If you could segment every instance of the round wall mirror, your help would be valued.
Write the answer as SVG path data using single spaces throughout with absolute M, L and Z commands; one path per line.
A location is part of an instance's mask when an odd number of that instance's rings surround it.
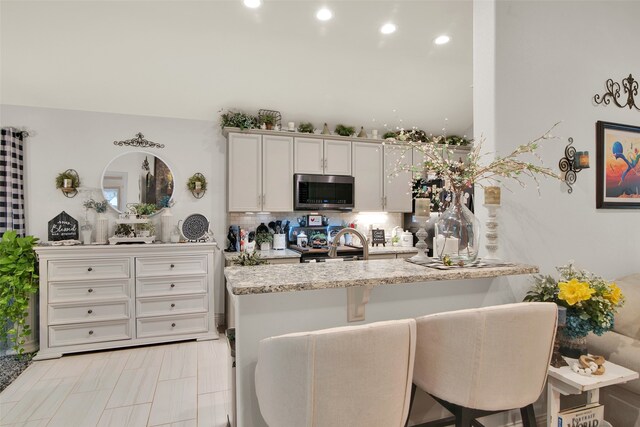
M 172 170 L 164 160 L 152 153 L 141 151 L 123 153 L 116 157 L 108 164 L 103 173 L 101 184 L 104 198 L 110 206 L 120 213 L 126 212 L 128 204 L 140 203 L 155 204 L 159 211 L 164 201 L 172 199 L 174 187 L 174 178 Z

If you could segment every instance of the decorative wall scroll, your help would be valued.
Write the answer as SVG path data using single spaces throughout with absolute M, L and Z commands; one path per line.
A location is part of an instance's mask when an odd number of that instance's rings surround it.
M 165 147 L 165 145 L 146 140 L 141 132 L 136 134 L 136 138 L 131 139 L 122 141 L 113 141 L 114 145 L 123 146 L 127 146 L 145 148 L 160 148 L 160 149 Z
M 634 108 L 640 111 L 640 106 L 637 105 L 634 98 L 638 95 L 638 82 L 630 75 L 622 80 L 622 88 L 627 96 L 626 103 L 622 104 L 619 100 L 624 95 L 621 95 L 621 85 L 611 79 L 606 80 L 606 86 L 607 92 L 602 95 L 596 94 L 593 101 L 597 104 L 602 104 L 609 105 L 613 101 L 615 105 L 621 108 L 627 107 L 630 109 Z

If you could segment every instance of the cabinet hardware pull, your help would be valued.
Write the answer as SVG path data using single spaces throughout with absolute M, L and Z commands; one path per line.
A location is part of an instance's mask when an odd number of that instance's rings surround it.
M 88 310 L 88 314 L 92 314 L 94 312 L 91 310 L 92 309 Z
M 90 287 L 88 290 L 89 293 L 92 293 L 93 291 L 92 287 L 91 289 Z
M 172 322 L 171 327 L 175 327 L 176 325 L 177 324 L 173 323 Z
M 175 286 L 174 282 L 173 284 L 172 282 L 170 285 L 171 288 L 174 288 Z
M 89 333 L 89 335 L 93 335 L 94 331 L 93 333 L 93 330 L 90 330 Z
M 94 268 L 90 267 L 88 269 L 89 272 L 93 271 L 93 269 Z
M 170 268 L 174 268 L 175 266 L 176 265 L 172 264 L 171 263 Z
M 170 307 L 171 305 L 171 308 L 173 308 L 175 307 L 175 303 L 171 303 Z

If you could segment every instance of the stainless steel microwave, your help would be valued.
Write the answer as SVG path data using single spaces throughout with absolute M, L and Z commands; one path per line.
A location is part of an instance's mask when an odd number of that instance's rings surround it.
M 332 175 L 294 174 L 294 210 L 342 210 L 349 211 L 353 209 L 354 205 L 354 177 L 350 176 Z

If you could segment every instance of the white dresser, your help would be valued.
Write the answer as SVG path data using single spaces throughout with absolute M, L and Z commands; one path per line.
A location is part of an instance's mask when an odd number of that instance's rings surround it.
M 40 264 L 40 349 L 35 360 L 60 357 L 62 354 L 191 339 L 217 339 L 213 310 L 214 280 L 216 267 L 214 253 L 217 248 L 216 243 L 185 243 L 177 244 L 115 245 L 55 247 L 43 246 L 36 248 Z

